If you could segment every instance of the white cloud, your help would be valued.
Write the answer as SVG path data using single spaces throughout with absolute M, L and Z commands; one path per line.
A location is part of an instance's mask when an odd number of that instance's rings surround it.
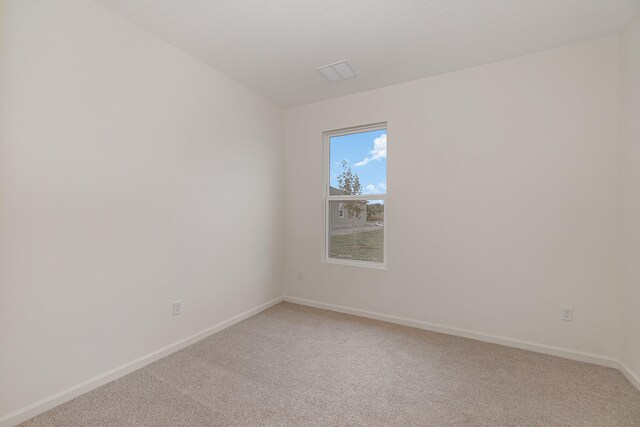
M 369 156 L 354 165 L 354 166 L 358 167 L 367 165 L 370 161 L 379 160 L 387 157 L 387 135 L 382 133 L 378 138 L 374 139 L 373 144 L 374 142 L 373 150 L 369 151 Z
M 369 184 L 364 187 L 364 194 L 380 194 L 385 193 L 386 189 L 386 185 L 384 183 L 380 183 L 377 185 Z

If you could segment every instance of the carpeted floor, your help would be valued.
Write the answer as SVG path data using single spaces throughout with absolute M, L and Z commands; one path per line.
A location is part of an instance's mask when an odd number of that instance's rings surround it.
M 640 426 L 640 393 L 616 370 L 486 343 L 286 303 L 282 303 L 255 316 L 129 375 L 86 394 L 26 422 L 28 426 L 135 426 L 297 425 L 440 426 Z

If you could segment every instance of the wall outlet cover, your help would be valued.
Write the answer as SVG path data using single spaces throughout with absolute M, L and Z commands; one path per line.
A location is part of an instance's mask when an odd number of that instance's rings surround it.
M 181 314 L 182 312 L 182 300 L 178 300 L 173 302 L 173 315 L 176 316 Z

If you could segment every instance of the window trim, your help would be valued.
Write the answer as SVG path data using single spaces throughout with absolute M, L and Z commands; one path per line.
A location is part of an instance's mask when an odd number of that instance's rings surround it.
M 387 163 L 387 186 L 385 194 L 349 195 L 329 195 L 330 179 L 330 137 L 341 136 L 378 130 L 385 130 L 388 138 L 388 122 L 380 122 L 367 125 L 344 128 L 323 132 L 323 148 L 324 152 L 323 171 L 324 227 L 323 231 L 324 235 L 324 245 L 322 258 L 322 262 L 331 264 L 362 267 L 387 270 L 388 248 L 388 236 L 387 223 L 388 218 L 387 203 L 389 183 L 388 174 L 388 160 Z M 330 201 L 339 201 L 342 200 L 382 200 L 384 204 L 383 262 L 351 260 L 330 257 L 329 251 L 330 245 L 329 239 Z M 388 146 L 387 148 L 387 159 L 388 157 Z

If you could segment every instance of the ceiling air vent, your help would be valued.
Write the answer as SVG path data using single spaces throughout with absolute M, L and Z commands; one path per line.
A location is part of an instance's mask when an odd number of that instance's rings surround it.
M 334 82 L 351 78 L 357 76 L 346 61 L 342 61 L 336 63 L 327 65 L 316 69 L 328 82 Z

